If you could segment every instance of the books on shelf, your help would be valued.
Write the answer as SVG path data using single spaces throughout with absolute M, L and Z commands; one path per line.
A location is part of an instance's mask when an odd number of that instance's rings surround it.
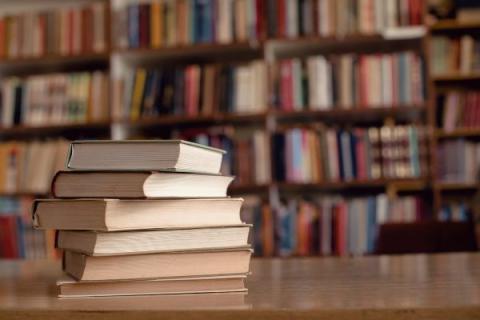
M 460 183 L 476 183 L 478 179 L 480 160 L 480 143 L 463 139 L 455 139 L 453 140 L 447 140 L 440 143 L 437 150 L 437 176 L 439 180 L 443 182 Z
M 65 159 L 68 149 L 68 142 L 64 140 L 59 140 L 55 141 L 9 142 L 0 143 L 0 193 L 8 194 L 23 193 L 27 193 L 46 194 L 50 192 L 51 180 L 56 171 L 64 167 Z
M 363 55 L 349 54 L 326 56 L 312 56 L 305 59 L 297 58 L 282 60 L 272 69 L 272 78 L 274 90 L 273 103 L 277 108 L 284 111 L 345 109 L 421 105 L 425 100 L 425 80 L 423 60 L 420 56 L 412 52 L 401 52 L 392 54 L 369 54 Z
M 378 228 L 381 224 L 393 222 L 398 223 L 412 223 L 429 219 L 427 207 L 420 197 L 406 196 L 390 199 L 384 193 L 375 196 L 361 197 L 346 197 L 326 195 L 313 197 L 308 200 L 300 198 L 289 198 L 274 206 L 270 212 L 263 208 L 260 199 L 245 199 L 246 205 L 243 213 L 246 221 L 254 221 L 254 229 L 252 243 L 256 253 L 263 255 L 294 256 L 329 255 L 355 255 L 370 254 L 375 253 Z
M 20 125 L 29 126 L 61 125 L 77 123 L 84 123 L 108 120 L 110 115 L 108 99 L 109 93 L 108 74 L 100 71 L 90 72 L 66 73 L 28 76 L 23 78 L 15 77 L 9 77 L 2 80 L 1 94 L 2 98 L 0 103 L 1 109 L 1 126 L 8 127 Z
M 179 140 L 132 140 L 123 142 L 105 141 L 77 141 L 72 143 L 67 160 L 67 167 L 74 171 L 58 173 L 53 183 L 54 194 L 64 192 L 74 199 L 49 199 L 37 200 L 33 206 L 33 224 L 37 229 L 58 230 L 57 246 L 64 250 L 63 269 L 73 280 L 58 282 L 62 297 L 83 295 L 87 296 L 182 293 L 247 291 L 242 281 L 248 272 L 251 253 L 248 238 L 250 226 L 243 223 L 239 217 L 243 199 L 226 197 L 225 191 L 232 178 L 218 175 L 224 151 L 206 146 Z M 204 187 L 222 178 L 217 187 L 217 197 L 201 198 L 206 196 L 204 189 L 195 193 L 193 189 L 186 193 L 181 189 L 184 182 Z M 143 189 L 146 183 L 153 190 L 165 189 L 171 184 L 173 188 L 160 199 L 152 199 Z M 98 187 L 103 183 L 106 198 L 94 199 L 84 190 L 90 184 Z M 224 277 L 237 279 L 233 287 L 232 280 L 225 285 Z M 84 171 L 102 167 L 110 171 Z M 99 282 L 98 291 L 88 285 Z M 149 167 L 154 173 L 142 171 Z M 184 278 L 180 284 L 178 278 Z M 160 172 L 167 169 L 171 172 Z
M 423 0 L 390 0 L 384 1 L 362 0 L 357 1 L 341 0 L 266 0 L 266 15 L 268 36 L 274 38 L 296 38 L 300 36 L 310 36 L 317 35 L 326 37 L 331 36 L 357 35 L 362 34 L 380 34 L 386 30 L 415 25 L 421 25 L 423 21 Z
M 48 258 L 53 259 L 58 258 L 58 254 L 54 247 L 55 237 L 55 233 L 51 231 L 46 231 L 34 230 L 32 226 L 31 213 L 31 208 L 33 200 L 29 197 L 19 197 L 15 198 L 9 197 L 0 197 L 0 258 L 15 259 L 43 259 Z
M 267 184 L 271 182 L 270 136 L 266 131 L 258 129 L 243 129 L 235 130 L 232 128 L 227 128 L 224 133 L 212 132 L 185 132 L 181 133 L 181 137 L 205 145 L 209 145 L 226 150 L 227 152 L 223 159 L 221 172 L 225 175 L 231 175 L 235 177 L 233 184 L 235 186 L 258 185 Z
M 441 221 L 447 221 L 462 222 L 471 221 L 473 217 L 473 210 L 470 204 L 464 201 L 450 201 L 441 205 L 440 210 L 438 214 L 438 219 Z
M 273 138 L 272 156 L 277 159 L 274 170 L 275 180 L 280 181 L 310 183 L 344 181 L 365 181 L 376 179 L 418 178 L 427 175 L 427 164 L 426 157 L 427 153 L 425 128 L 409 125 L 405 126 L 392 126 L 347 129 L 320 128 L 319 130 L 303 129 L 298 128 L 275 134 Z
M 196 44 L 214 43 L 225 44 L 259 40 L 263 37 L 264 29 L 264 10 L 263 0 L 217 0 L 195 1 L 180 0 L 176 1 L 160 0 L 152 0 L 135 3 L 119 4 L 113 14 L 114 22 L 114 36 L 117 48 L 155 48 L 181 46 Z
M 88 3 L 83 2 L 69 5 L 57 5 L 53 8 L 46 5 L 44 9 L 31 9 L 20 12 L 10 12 L 6 10 L 0 14 L 0 59 L 28 58 L 50 56 L 70 56 L 95 53 L 102 53 L 106 51 L 108 46 L 107 39 L 107 13 L 109 9 L 106 2 L 97 1 Z
M 431 51 L 431 67 L 433 75 L 438 76 L 453 74 L 460 74 L 467 75 L 480 71 L 480 42 L 471 35 L 464 35 L 458 38 L 456 37 L 436 36 L 432 37 L 430 49 Z
M 450 91 L 439 97 L 439 108 L 438 108 L 441 121 L 440 126 L 448 133 L 460 128 L 475 128 L 480 127 L 480 91 Z
M 250 113 L 266 111 L 267 105 L 267 67 L 263 61 L 253 61 L 253 62 L 235 65 L 195 65 L 146 69 L 128 70 L 124 80 L 124 85 L 123 105 L 114 106 L 114 117 L 136 120 L 142 117 L 169 115 L 177 115 L 190 117 L 201 116 L 210 116 L 220 113 L 236 112 L 241 113 Z

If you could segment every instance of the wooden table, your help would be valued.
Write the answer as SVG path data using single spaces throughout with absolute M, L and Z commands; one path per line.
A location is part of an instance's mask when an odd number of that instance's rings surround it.
M 480 254 L 447 254 L 442 255 L 418 255 L 347 258 L 256 259 L 252 263 L 252 274 L 248 281 L 249 294 L 216 294 L 181 296 L 120 297 L 114 298 L 56 299 L 55 279 L 61 274 L 59 263 L 42 261 L 34 262 L 0 261 L 0 319 L 111 319 L 307 319 L 480 319 Z

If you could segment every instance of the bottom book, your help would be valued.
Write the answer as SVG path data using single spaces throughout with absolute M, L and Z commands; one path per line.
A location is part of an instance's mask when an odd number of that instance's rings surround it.
M 77 281 L 67 276 L 57 282 L 58 289 L 58 297 L 65 298 L 99 297 L 114 296 L 149 295 L 197 294 L 202 293 L 246 292 L 245 282 L 246 274 L 240 274 L 236 275 L 207 277 L 194 277 L 172 278 L 149 280 L 121 281 Z

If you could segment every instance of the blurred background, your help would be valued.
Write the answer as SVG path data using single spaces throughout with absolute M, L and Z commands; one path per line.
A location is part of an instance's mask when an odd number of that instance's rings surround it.
M 480 4 L 474 0 L 96 0 L 2 0 L 0 10 L 0 258 L 58 259 L 59 255 L 53 248 L 55 234 L 31 229 L 32 199 L 49 197 L 51 177 L 64 166 L 70 139 L 186 139 L 228 150 L 222 173 L 237 176 L 229 194 L 245 197 L 243 220 L 254 224 L 252 240 L 256 256 L 353 256 L 424 252 L 477 251 L 475 212 L 480 204 L 478 174 L 480 156 Z

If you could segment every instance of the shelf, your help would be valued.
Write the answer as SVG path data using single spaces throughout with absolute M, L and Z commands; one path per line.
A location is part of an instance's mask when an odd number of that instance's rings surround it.
M 49 196 L 49 193 L 41 192 L 30 192 L 20 191 L 18 192 L 0 192 L 0 197 L 29 197 L 38 198 L 36 197 L 44 198 Z
M 263 44 L 260 42 L 243 42 L 241 43 L 217 44 L 207 43 L 193 44 L 177 46 L 156 48 L 137 48 L 115 49 L 112 53 L 134 63 L 152 61 L 160 59 L 164 59 L 192 57 L 197 58 L 201 57 L 206 58 L 211 58 L 212 56 L 221 57 L 227 55 L 231 59 L 232 55 L 240 57 L 247 54 L 260 54 L 263 48 Z
M 228 193 L 235 194 L 249 194 L 254 193 L 258 194 L 259 193 L 263 194 L 267 193 L 272 184 L 261 184 L 257 185 L 253 184 L 249 185 L 240 185 L 232 184 L 228 189 Z
M 313 191 L 316 190 L 329 190 L 360 189 L 365 189 L 384 188 L 388 186 L 393 186 L 400 190 L 412 190 L 412 191 L 425 189 L 428 185 L 427 178 L 407 178 L 405 179 L 383 179 L 359 180 L 336 182 L 308 183 L 295 183 L 285 182 L 277 183 L 276 185 L 280 189 L 292 191 L 300 191 L 308 189 Z
M 32 71 L 28 69 L 49 68 L 80 67 L 93 65 L 98 66 L 102 65 L 107 66 L 110 59 L 110 54 L 108 53 L 96 53 L 76 55 L 50 55 L 38 57 L 24 57 L 0 59 L 0 71 L 5 72 L 11 72 Z
M 436 82 L 443 82 L 464 81 L 473 81 L 480 80 L 480 72 L 476 72 L 478 73 L 464 74 L 456 73 L 452 73 L 441 75 L 432 76 L 432 80 Z
M 332 109 L 322 110 L 283 111 L 275 111 L 273 112 L 279 121 L 297 120 L 301 120 L 335 122 L 341 121 L 348 122 L 361 122 L 365 123 L 378 122 L 382 122 L 387 118 L 391 117 L 397 120 L 411 121 L 414 120 L 427 111 L 426 105 L 411 106 L 407 105 L 397 105 L 399 106 L 384 107 L 386 106 L 376 107 L 354 107 L 350 109 L 341 108 L 337 106 Z
M 254 122 L 265 121 L 268 112 L 261 112 L 259 113 L 231 114 L 201 115 L 193 116 L 171 115 L 163 115 L 135 120 L 130 120 L 128 119 L 115 121 L 115 123 L 124 124 L 134 127 L 142 128 L 166 126 L 203 125 L 212 125 L 210 126 L 229 124 L 248 122 Z
M 462 23 L 454 19 L 448 19 L 444 20 L 441 20 L 430 27 L 430 30 L 434 32 L 439 31 L 454 31 L 478 29 L 480 30 L 480 23 Z
M 453 131 L 448 132 L 440 129 L 436 131 L 436 134 L 437 138 L 442 139 L 446 139 L 474 137 L 480 137 L 480 127 L 478 128 L 462 128 L 456 129 Z
M 437 189 L 441 191 L 473 191 L 478 189 L 478 183 L 472 183 L 452 182 L 438 182 L 433 185 L 435 189 Z
M 62 133 L 68 131 L 70 132 L 73 131 L 94 130 L 109 129 L 112 122 L 106 121 L 99 121 L 101 122 L 81 123 L 77 123 L 67 124 L 32 126 L 26 126 L 22 125 L 4 128 L 0 128 L 0 136 L 27 135 L 53 134 L 58 133 Z

